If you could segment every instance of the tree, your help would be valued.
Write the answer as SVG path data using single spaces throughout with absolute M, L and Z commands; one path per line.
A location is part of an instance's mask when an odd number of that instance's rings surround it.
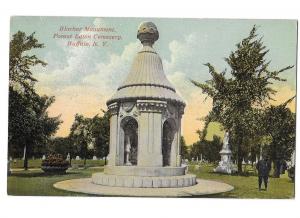
M 32 75 L 31 68 L 40 64 L 46 67 L 46 63 L 41 60 L 34 55 L 29 55 L 32 49 L 45 47 L 34 37 L 34 33 L 28 36 L 23 32 L 20 31 L 14 34 L 10 43 L 10 53 L 9 60 L 10 64 L 9 69 L 9 122 L 8 137 L 9 155 L 13 155 L 20 156 L 23 150 L 24 152 L 24 165 L 25 171 L 28 167 L 28 155 L 41 152 L 45 147 L 45 145 L 49 139 L 57 130 L 60 123 L 59 117 L 49 117 L 47 110 L 51 104 L 55 101 L 55 97 L 39 96 L 35 91 L 34 86 L 37 81 Z
M 84 164 L 86 163 L 86 159 L 89 155 L 93 153 L 93 154 L 105 159 L 105 165 L 106 163 L 106 158 L 108 154 L 109 150 L 109 134 L 110 130 L 109 128 L 110 124 L 109 121 L 110 117 L 110 113 L 103 110 L 102 111 L 104 115 L 101 118 L 98 114 L 91 118 L 87 118 L 82 115 L 76 114 L 74 122 L 71 128 L 70 134 L 69 136 L 74 146 L 77 150 L 77 154 L 78 154 L 84 158 Z
M 74 156 L 74 151 L 77 149 L 74 149 L 72 145 L 73 145 L 69 137 L 56 137 L 52 139 L 51 139 L 47 150 L 49 154 L 50 153 L 52 153 L 61 154 L 65 159 L 67 156 L 69 152 L 71 156 Z
M 99 115 L 94 116 L 91 121 L 92 121 L 92 133 L 93 137 L 95 140 L 95 153 L 98 157 L 103 158 L 105 159 L 105 165 L 107 160 L 106 158 L 109 152 L 109 144 L 110 124 L 110 113 L 103 110 L 102 109 L 103 115 L 101 118 Z
M 279 179 L 280 173 L 280 168 L 282 161 L 289 161 L 293 152 L 295 149 L 296 125 L 296 115 L 290 111 L 291 110 L 285 106 L 295 98 L 293 97 L 284 103 L 277 106 L 270 105 L 265 111 L 264 118 L 266 135 L 270 137 L 271 141 L 264 149 L 266 153 L 270 159 L 273 163 L 274 171 L 274 177 Z
M 266 105 L 276 91 L 271 88 L 272 81 L 285 81 L 279 77 L 280 73 L 293 67 L 289 66 L 276 71 L 271 71 L 268 69 L 270 62 L 266 61 L 265 56 L 268 52 L 262 42 L 262 38 L 258 39 L 256 33 L 257 29 L 255 25 L 250 32 L 249 36 L 236 45 L 237 49 L 224 59 L 231 69 L 229 78 L 225 76 L 226 70 L 220 73 L 209 63 L 205 64 L 208 68 L 212 78 L 204 83 L 191 80 L 194 85 L 202 89 L 202 92 L 213 99 L 213 106 L 212 110 L 206 118 L 206 122 L 213 121 L 220 122 L 226 130 L 230 132 L 230 143 L 235 151 L 238 165 L 238 172 L 242 173 L 242 160 L 248 153 L 251 146 L 251 141 L 260 136 L 262 108 Z
M 183 136 L 182 135 L 180 139 L 181 153 L 181 158 L 184 159 L 188 159 L 189 154 L 188 152 L 188 148 L 186 144 L 185 140 Z
M 88 154 L 88 150 L 93 148 L 90 146 L 93 141 L 91 126 L 91 120 L 90 118 L 86 118 L 82 115 L 76 114 L 75 119 L 71 127 L 70 134 L 69 136 L 71 140 L 79 155 L 84 158 L 84 165 L 86 165 L 86 161 Z

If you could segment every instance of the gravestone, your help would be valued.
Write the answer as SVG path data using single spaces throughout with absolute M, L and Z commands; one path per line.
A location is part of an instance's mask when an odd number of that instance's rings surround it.
M 78 156 L 76 156 L 75 160 L 80 160 L 82 159 Z
M 42 157 L 42 160 L 45 160 L 46 158 L 46 156 L 44 154 Z
M 68 161 L 70 161 L 70 153 L 68 153 L 66 159 Z
M 97 157 L 95 156 L 94 155 L 92 159 L 94 160 L 97 160 Z

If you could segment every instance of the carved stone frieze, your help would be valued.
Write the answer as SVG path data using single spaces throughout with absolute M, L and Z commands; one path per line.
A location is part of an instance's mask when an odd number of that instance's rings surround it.
M 167 108 L 167 102 L 163 101 L 149 100 L 138 100 L 137 103 L 137 107 L 140 112 L 160 112 L 160 113 L 164 112 Z
M 113 115 L 117 114 L 119 109 L 119 107 L 118 103 L 113 103 L 109 105 L 108 106 L 108 111 Z

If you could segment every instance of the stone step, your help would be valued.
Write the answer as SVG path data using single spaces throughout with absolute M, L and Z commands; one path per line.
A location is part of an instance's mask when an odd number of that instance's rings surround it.
M 95 184 L 114 187 L 118 187 L 141 188 L 170 188 L 185 187 L 192 186 L 196 184 L 196 176 L 191 174 L 184 175 L 178 176 L 153 177 L 149 176 L 130 176 L 116 175 L 112 175 L 101 173 L 96 173 L 92 175 L 92 182 Z

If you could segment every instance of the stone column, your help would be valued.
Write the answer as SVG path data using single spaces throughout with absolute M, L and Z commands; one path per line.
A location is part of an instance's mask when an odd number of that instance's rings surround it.
M 138 133 L 139 137 L 138 160 L 138 166 L 162 166 L 162 111 L 166 109 L 167 103 L 163 101 L 145 100 L 137 100 L 137 106 L 140 112 Z
M 181 166 L 181 146 L 180 142 L 181 136 L 181 122 L 182 116 L 184 113 L 184 106 L 180 105 L 182 106 L 179 106 L 178 111 L 178 123 L 177 138 L 178 142 L 177 147 L 177 151 L 176 166 Z
M 116 164 L 116 153 L 118 134 L 118 110 L 119 108 L 117 103 L 114 103 L 108 106 L 108 107 L 110 114 L 111 112 L 110 125 L 110 135 L 109 150 L 108 161 L 108 165 L 113 166 L 117 165 Z

